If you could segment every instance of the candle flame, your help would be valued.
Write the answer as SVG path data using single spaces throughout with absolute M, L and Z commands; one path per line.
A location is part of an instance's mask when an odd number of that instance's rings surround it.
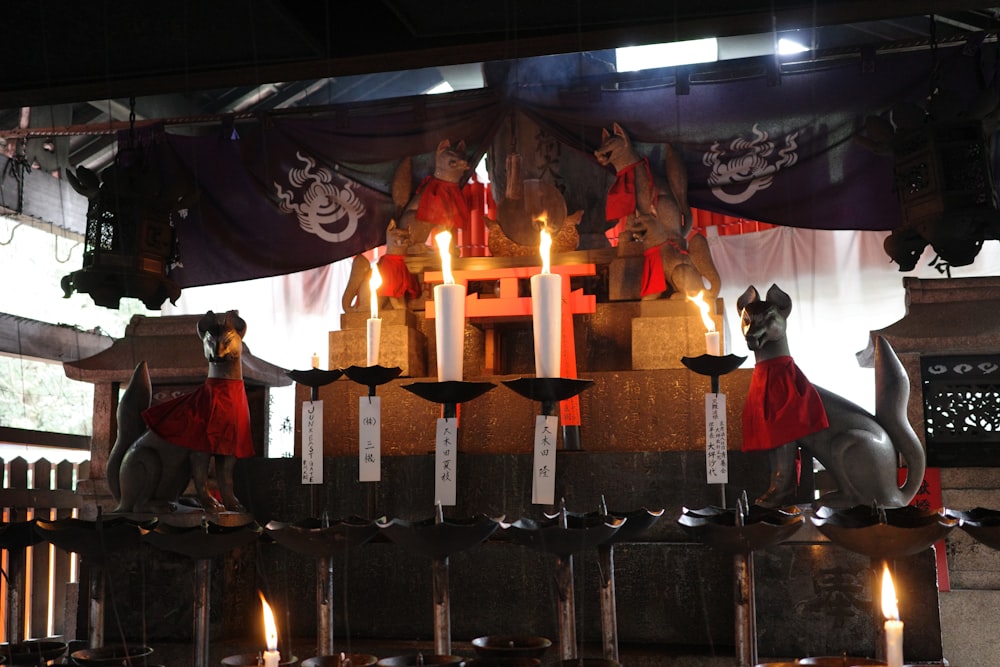
M 549 274 L 551 267 L 551 252 L 552 240 L 551 235 L 546 227 L 542 227 L 540 231 L 540 252 L 542 263 L 542 274 Z
M 262 592 L 258 591 L 262 605 L 267 650 L 272 651 L 276 650 L 277 644 L 277 629 L 273 613 Z
M 378 268 L 377 261 L 371 261 L 371 275 L 369 280 L 370 296 L 370 318 L 378 318 L 378 307 L 379 299 L 377 291 L 383 282 Z
M 444 284 L 456 284 L 451 269 L 451 255 L 450 248 L 452 236 L 448 230 L 444 230 L 434 237 L 436 242 L 441 260 L 442 273 L 444 280 Z
M 883 614 L 887 620 L 898 620 L 899 618 L 896 595 L 892 579 L 887 564 L 884 567 L 882 583 L 881 600 Z
M 715 324 L 709 314 L 709 304 L 703 299 L 703 291 L 700 291 L 695 297 L 688 296 L 688 299 L 693 302 L 698 306 L 702 320 L 708 332 L 712 332 L 716 330 Z

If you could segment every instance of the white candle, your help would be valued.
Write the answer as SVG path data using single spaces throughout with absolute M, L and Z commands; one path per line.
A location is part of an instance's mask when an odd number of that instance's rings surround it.
M 715 324 L 709 314 L 709 304 L 703 299 L 703 291 L 701 291 L 694 297 L 689 296 L 688 299 L 693 302 L 698 306 L 703 323 L 707 330 L 705 334 L 705 342 L 707 354 L 717 356 L 721 355 L 720 335 L 716 329 Z
M 887 565 L 885 564 L 882 583 L 882 605 L 883 615 L 887 618 L 884 625 L 885 635 L 886 660 L 888 667 L 903 667 L 903 639 L 902 635 L 904 624 L 899 619 L 897 603 L 894 587 Z
M 380 342 L 381 320 L 378 316 L 378 289 L 382 284 L 382 280 L 378 270 L 377 261 L 371 261 L 371 275 L 369 280 L 370 296 L 370 316 L 367 321 L 366 334 L 367 366 L 373 366 L 378 365 L 380 349 Z
M 707 354 L 718 356 L 721 354 L 720 347 L 721 349 L 719 331 L 709 331 L 705 333 L 706 350 Z
M 311 361 L 312 365 L 312 368 L 318 369 L 320 365 L 320 358 L 318 354 L 317 353 L 313 353 Z
M 542 272 L 529 278 L 532 301 L 532 318 L 536 376 L 550 378 L 561 377 L 561 333 L 562 311 L 562 275 L 550 273 L 550 258 L 551 236 L 544 227 L 541 231 L 540 252 L 542 259 Z
M 455 283 L 451 270 L 451 259 L 450 250 L 451 236 L 450 232 L 444 231 L 435 236 L 441 258 L 444 283 L 434 287 L 433 291 L 435 307 L 435 327 L 438 381 L 461 381 L 463 377 L 465 310 L 466 287 Z
M 272 611 L 261 591 L 259 593 L 262 605 L 267 649 L 263 653 L 263 661 L 264 667 L 278 667 L 280 660 L 280 654 L 277 648 L 277 632 L 276 625 Z

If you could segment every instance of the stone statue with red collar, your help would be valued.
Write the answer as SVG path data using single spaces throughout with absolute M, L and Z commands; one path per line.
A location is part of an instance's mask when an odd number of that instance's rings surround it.
M 464 140 L 453 146 L 446 138 L 438 144 L 435 153 L 435 168 L 433 174 L 423 178 L 411 198 L 409 194 L 412 183 L 412 161 L 407 157 L 397 169 L 393 184 L 393 198 L 395 203 L 402 208 L 398 227 L 409 232 L 411 244 L 407 254 L 421 254 L 429 252 L 428 237 L 440 230 L 467 229 L 471 215 L 469 206 L 461 187 L 461 183 L 469 167 L 465 154 L 466 148 Z
M 657 299 L 664 295 L 679 298 L 693 297 L 703 291 L 711 299 L 718 294 L 721 284 L 705 238 L 698 233 L 687 239 L 692 227 L 692 215 L 687 199 L 687 175 L 683 160 L 679 154 L 669 143 L 664 144 L 666 179 L 654 173 L 647 158 L 639 154 L 622 127 L 615 122 L 612 133 L 602 129 L 602 143 L 594 152 L 599 164 L 613 166 L 616 178 L 608 192 L 606 202 L 606 219 L 617 224 L 613 229 L 627 232 L 644 245 L 644 263 L 640 295 L 644 299 Z

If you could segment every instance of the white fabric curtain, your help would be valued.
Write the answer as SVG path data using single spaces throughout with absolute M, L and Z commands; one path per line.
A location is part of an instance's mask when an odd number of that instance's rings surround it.
M 915 270 L 904 274 L 889 259 L 881 245 L 889 232 L 833 231 L 780 227 L 760 232 L 730 236 L 709 235 L 709 243 L 716 266 L 720 271 L 730 353 L 749 356 L 744 366 L 753 366 L 753 359 L 741 337 L 735 301 L 752 284 L 763 296 L 773 283 L 791 296 L 793 306 L 788 322 L 789 349 L 797 364 L 812 382 L 837 393 L 871 411 L 874 407 L 874 370 L 859 367 L 855 354 L 868 346 L 869 332 L 886 327 L 905 315 L 904 275 L 932 279 L 948 277 L 930 265 L 936 254 L 928 247 Z M 972 266 L 951 268 L 953 278 L 995 275 L 1000 271 L 1000 246 L 988 241 Z M 724 377 L 721 390 L 725 392 Z

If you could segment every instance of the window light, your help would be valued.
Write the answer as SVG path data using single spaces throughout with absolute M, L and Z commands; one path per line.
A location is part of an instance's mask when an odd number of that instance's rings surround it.
M 617 72 L 624 72 L 706 62 L 714 62 L 718 60 L 718 45 L 716 37 L 703 39 L 620 48 L 616 49 Z

